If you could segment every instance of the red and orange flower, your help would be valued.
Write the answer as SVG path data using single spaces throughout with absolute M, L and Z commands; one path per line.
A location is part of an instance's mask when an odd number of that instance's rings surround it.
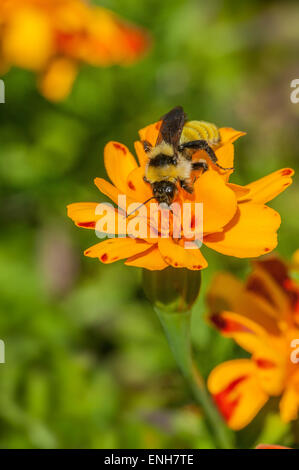
M 110 11 L 100 7 L 92 6 L 82 0 L 0 0 L 0 69 L 3 73 L 11 66 L 16 66 L 38 72 L 39 86 L 43 95 L 51 100 L 60 100 L 66 97 L 70 91 L 77 73 L 78 64 L 83 62 L 96 66 L 107 66 L 113 64 L 128 64 L 139 58 L 149 45 L 148 38 L 144 31 L 122 20 Z
M 210 310 L 210 320 L 223 335 L 233 339 L 252 356 L 248 359 L 231 360 L 218 365 L 209 376 L 208 387 L 228 424 L 234 430 L 241 429 L 251 421 L 271 396 L 281 397 L 280 404 L 280 416 L 285 423 L 297 418 L 299 407 L 299 359 L 298 355 L 299 337 L 299 284 L 291 278 L 286 264 L 277 257 L 272 256 L 260 261 L 254 262 L 254 269 L 244 284 L 228 274 L 217 274 L 208 295 L 208 302 Z
M 210 169 L 199 176 L 194 185 L 194 192 L 192 196 L 180 188 L 175 201 L 182 206 L 186 201 L 192 205 L 199 202 L 203 204 L 203 243 L 208 247 L 220 253 L 241 258 L 259 256 L 273 250 L 277 244 L 277 230 L 280 224 L 280 215 L 265 204 L 283 191 L 291 184 L 293 171 L 287 168 L 279 170 L 246 186 L 241 186 L 227 182 L 232 171 L 224 172 L 209 161 L 204 152 L 197 152 L 193 159 L 206 158 Z M 85 251 L 86 256 L 97 258 L 104 263 L 109 263 L 126 258 L 125 264 L 153 270 L 161 270 L 170 265 L 177 268 L 184 267 L 193 270 L 199 270 L 207 267 L 207 262 L 199 249 L 186 249 L 184 236 L 175 238 L 170 230 L 168 238 L 159 230 L 155 238 L 148 237 L 132 238 L 128 226 L 131 222 L 130 218 L 126 220 L 128 237 L 112 238 L 97 244 Z M 105 166 L 112 184 L 101 178 L 96 178 L 95 183 L 101 192 L 117 204 L 119 195 L 126 195 L 126 206 L 114 211 L 117 217 L 123 217 L 120 209 L 127 209 L 128 205 L 135 202 L 143 202 L 153 195 L 150 186 L 143 179 L 147 157 L 141 141 L 146 140 L 155 146 L 161 122 L 147 126 L 139 132 L 141 140 L 135 143 L 139 165 L 126 146 L 116 142 L 109 142 L 105 148 L 104 155 Z M 96 214 L 98 203 L 76 203 L 68 206 L 68 216 L 80 227 L 95 229 L 100 216 Z M 219 162 L 224 167 L 232 167 L 234 158 L 234 141 L 245 133 L 230 128 L 220 128 L 221 142 L 215 151 Z M 113 234 L 118 234 L 116 225 Z M 148 220 L 149 227 L 152 222 Z
M 283 450 L 290 449 L 292 448 L 288 447 L 287 447 L 279 445 L 262 444 L 260 444 L 256 446 L 256 449 L 261 449 L 274 450 L 279 449 L 277 450 L 285 449 Z

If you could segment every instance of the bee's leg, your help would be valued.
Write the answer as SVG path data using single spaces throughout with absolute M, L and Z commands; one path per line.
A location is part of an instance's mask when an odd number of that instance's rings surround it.
M 149 183 L 151 182 L 145 177 L 147 176 L 143 176 L 143 178 L 144 182 Z
M 146 140 L 144 140 L 143 142 L 142 140 L 143 147 L 145 152 L 147 153 L 151 151 L 152 150 L 152 146 L 151 143 Z
M 190 194 L 194 193 L 193 192 L 193 188 L 190 182 L 186 180 L 180 179 L 179 181 L 181 188 L 188 192 Z
M 235 169 L 233 167 L 227 168 L 221 166 L 218 162 L 217 156 L 216 155 L 206 140 L 195 140 L 197 141 L 192 141 L 184 143 L 179 146 L 179 150 L 189 149 L 198 150 L 204 150 L 209 156 L 212 162 L 221 169 L 224 170 L 231 170 Z
M 207 162 L 204 160 L 198 160 L 200 161 L 193 162 L 192 165 L 192 170 L 197 170 L 202 169 L 203 171 L 203 173 L 209 169 Z

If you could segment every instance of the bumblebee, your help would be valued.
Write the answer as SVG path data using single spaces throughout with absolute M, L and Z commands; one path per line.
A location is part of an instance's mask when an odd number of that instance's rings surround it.
M 215 125 L 204 121 L 187 121 L 182 107 L 178 106 L 173 109 L 162 118 L 162 122 L 157 140 L 155 146 L 151 146 L 149 142 L 143 141 L 144 150 L 147 153 L 148 159 L 145 170 L 144 180 L 151 185 L 153 194 L 152 199 L 156 199 L 159 204 L 166 203 L 169 207 L 177 194 L 178 184 L 188 193 L 192 194 L 194 181 L 192 178 L 192 171 L 202 169 L 203 173 L 209 169 L 206 160 L 192 161 L 192 156 L 196 151 L 201 150 L 205 151 L 212 162 L 221 169 L 227 171 L 234 168 L 225 168 L 220 165 L 213 149 L 220 143 L 220 137 L 218 129 Z

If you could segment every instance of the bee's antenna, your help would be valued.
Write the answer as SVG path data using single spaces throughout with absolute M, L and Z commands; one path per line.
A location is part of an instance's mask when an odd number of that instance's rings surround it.
M 153 196 L 151 197 L 141 204 L 130 213 L 126 215 L 126 218 L 130 217 L 133 214 L 143 206 L 149 202 L 151 200 L 156 198 Z

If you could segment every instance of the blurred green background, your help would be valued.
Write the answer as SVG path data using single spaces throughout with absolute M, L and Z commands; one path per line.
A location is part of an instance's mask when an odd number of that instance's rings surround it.
M 120 263 L 106 266 L 83 256 L 83 250 L 98 242 L 93 231 L 77 229 L 66 216 L 66 205 L 71 202 L 101 201 L 102 197 L 93 184 L 93 177 L 106 175 L 103 165 L 103 147 L 110 139 L 122 141 L 132 149 L 138 129 L 156 120 L 175 105 L 182 104 L 191 119 L 202 119 L 249 132 L 236 145 L 236 171 L 231 181 L 244 185 L 281 167 L 290 166 L 298 169 L 298 127 L 299 105 L 290 102 L 290 82 L 299 76 L 299 2 L 240 1 L 120 0 L 103 0 L 96 3 L 106 6 L 149 30 L 154 40 L 153 48 L 144 59 L 132 67 L 99 69 L 83 66 L 72 93 L 64 103 L 53 105 L 37 94 L 34 74 L 14 69 L 5 76 L 6 104 L 1 105 L 0 146 L 1 217 L 0 272 L 0 337 L 6 343 L 6 364 L 0 364 L 0 448 L 214 448 L 215 443 L 203 426 L 200 414 L 176 367 L 158 321 L 142 293 L 139 270 L 125 267 Z M 196 359 L 206 377 L 218 362 L 245 354 L 232 341 L 222 338 L 206 324 L 204 295 L 212 276 L 219 270 L 228 270 L 243 278 L 250 268 L 249 261 L 226 257 L 205 249 L 210 267 L 203 272 L 202 294 L 194 309 L 193 332 Z M 251 447 L 260 442 L 294 445 L 289 426 L 283 425 L 273 409 L 265 409 L 247 428 L 236 434 L 236 447 Z M 295 184 L 270 204 L 282 214 L 278 252 L 289 259 L 298 245 L 299 186 Z

